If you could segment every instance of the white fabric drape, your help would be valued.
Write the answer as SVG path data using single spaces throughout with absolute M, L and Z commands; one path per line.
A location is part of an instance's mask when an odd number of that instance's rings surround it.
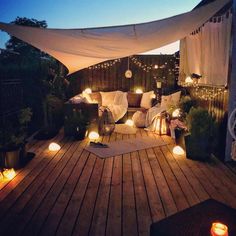
M 180 43 L 180 80 L 184 81 L 186 77 L 191 75 L 193 73 L 203 75 L 199 82 L 201 84 L 223 86 L 227 84 L 230 47 L 232 18 L 232 14 L 228 14 L 221 17 L 219 22 L 208 22 L 202 27 L 198 33 L 192 34 L 184 38 Z
M 0 28 L 12 35 L 46 52 L 56 58 L 67 67 L 70 73 L 107 60 L 124 57 L 158 48 L 176 41 L 184 37 L 203 24 L 226 4 L 231 0 L 217 0 L 211 3 L 187 13 L 161 20 L 141 24 L 102 28 L 80 29 L 48 29 L 36 28 L 0 23 Z

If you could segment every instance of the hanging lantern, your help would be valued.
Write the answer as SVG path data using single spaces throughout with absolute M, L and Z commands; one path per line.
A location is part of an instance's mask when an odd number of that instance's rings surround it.
M 125 73 L 125 77 L 129 79 L 132 78 L 132 72 L 129 68 L 129 56 L 128 59 L 128 68 Z
M 110 110 L 107 108 L 106 107 L 102 113 L 101 117 L 99 118 L 99 122 L 98 127 L 99 135 L 109 135 L 114 131 L 115 127 L 115 121 Z
M 156 116 L 154 119 L 153 128 L 154 126 L 154 132 L 160 135 L 164 135 L 167 134 L 167 127 L 166 116 L 166 112 L 162 112 L 161 114 Z

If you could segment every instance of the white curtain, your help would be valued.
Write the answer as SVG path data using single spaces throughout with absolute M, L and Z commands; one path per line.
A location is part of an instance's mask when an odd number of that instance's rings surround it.
M 100 28 L 80 29 L 47 29 L 37 28 L 0 23 L 0 28 L 12 35 L 46 52 L 54 57 L 64 64 L 68 69 L 70 73 L 104 61 L 124 57 L 158 48 L 183 38 L 194 30 L 202 25 L 231 0 L 215 0 L 215 1 L 189 12 L 165 19 L 151 22 L 133 25 L 120 26 Z
M 180 75 L 179 80 L 184 82 L 186 77 L 191 75 L 193 73 L 203 75 L 199 82 L 201 84 L 210 85 L 223 86 L 227 84 L 229 60 L 231 40 L 231 36 L 232 14 L 228 13 L 220 17 L 213 18 L 213 22 L 208 22 L 196 32 L 195 32 L 181 40 L 180 45 Z

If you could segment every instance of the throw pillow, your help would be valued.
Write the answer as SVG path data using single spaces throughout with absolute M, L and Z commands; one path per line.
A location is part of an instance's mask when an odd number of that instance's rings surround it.
M 116 94 L 116 91 L 112 91 L 114 92 L 100 92 L 102 99 L 102 106 L 108 106 L 113 104 L 114 103 L 114 99 Z
M 141 100 L 142 98 L 142 94 L 138 94 L 129 92 L 127 96 L 128 104 L 129 107 L 140 107 Z
M 171 107 L 172 106 L 177 106 L 179 102 L 181 94 L 181 91 L 178 91 L 178 92 L 168 95 L 162 95 L 161 102 L 161 107 L 167 109 Z
M 144 94 L 143 92 L 141 101 L 140 106 L 143 108 L 148 109 L 152 107 L 152 100 L 154 95 L 154 91 L 150 91 L 145 93 Z

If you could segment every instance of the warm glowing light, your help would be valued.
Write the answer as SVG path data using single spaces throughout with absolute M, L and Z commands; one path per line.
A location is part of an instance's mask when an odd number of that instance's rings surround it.
M 59 144 L 52 142 L 54 143 L 50 143 L 49 147 L 48 147 L 50 151 L 59 151 L 61 148 Z
M 10 180 L 14 178 L 16 175 L 15 171 L 12 167 L 12 169 L 6 169 L 3 171 L 3 175 L 6 179 Z
M 185 152 L 182 147 L 178 146 L 175 146 L 173 149 L 173 153 L 176 155 L 184 155 L 185 153 Z
M 185 83 L 193 83 L 193 79 L 189 76 L 187 78 L 186 76 Z
M 172 117 L 176 118 L 180 116 L 180 109 L 175 109 L 172 113 Z
M 143 92 L 143 90 L 139 88 L 137 88 L 135 92 L 137 94 L 142 94 Z
M 92 93 L 92 89 L 91 88 L 87 88 L 82 92 L 88 93 L 86 94 L 91 94 Z
M 97 132 L 93 131 L 91 132 L 90 132 L 88 137 L 89 137 L 90 140 L 95 140 L 99 138 L 99 134 Z
M 154 95 L 153 93 L 151 96 L 152 99 L 155 99 L 156 97 L 155 93 Z
M 158 69 L 158 65 L 155 64 L 154 67 L 154 69 Z
M 1 171 L 0 173 L 0 181 L 3 180 L 4 177 Z
M 161 115 L 156 116 L 153 123 L 154 131 L 154 132 L 160 134 L 158 135 L 163 135 L 167 134 L 167 125 L 166 121 L 165 116 L 164 117 L 161 113 Z
M 156 87 L 160 89 L 162 86 L 162 82 L 161 81 L 157 81 L 156 83 Z
M 132 127 L 134 124 L 133 120 L 129 119 L 124 123 L 127 125 Z
M 228 236 L 228 227 L 225 225 L 221 223 L 213 223 L 211 229 L 211 236 Z

